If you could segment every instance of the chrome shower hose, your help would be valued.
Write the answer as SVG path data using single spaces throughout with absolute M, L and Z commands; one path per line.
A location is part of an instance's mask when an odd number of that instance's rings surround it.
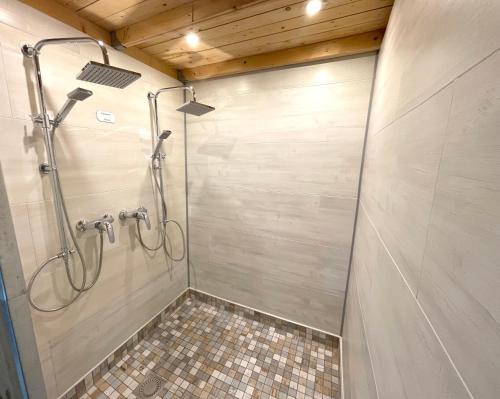
M 103 231 L 99 231 L 100 235 L 99 257 L 97 269 L 94 277 L 90 285 L 86 286 L 87 280 L 87 266 L 84 257 L 73 230 L 71 226 L 57 168 L 51 171 L 55 174 L 56 187 L 64 215 L 64 218 L 77 254 L 80 260 L 82 269 L 82 281 L 79 287 L 77 286 L 70 271 L 69 260 L 70 251 L 53 256 L 45 260 L 35 271 L 29 281 L 27 288 L 27 295 L 30 305 L 37 310 L 41 312 L 55 312 L 66 308 L 72 304 L 85 292 L 92 288 L 98 280 L 102 269 L 103 251 Z M 54 261 L 61 258 L 63 258 L 67 278 L 71 287 L 76 293 L 69 301 L 54 308 L 43 308 L 35 304 L 32 297 L 32 288 L 37 278 L 44 268 Z M 55 127 L 52 127 L 51 137 L 55 131 Z M 58 200 L 56 197 L 54 201 Z
M 185 258 L 186 252 L 186 247 L 184 231 L 179 223 L 172 219 L 168 219 L 166 202 L 162 188 L 155 173 L 153 167 L 152 172 L 156 187 L 160 195 L 162 211 L 162 219 L 161 228 L 158 235 L 159 243 L 154 247 L 148 247 L 143 240 L 139 219 L 137 222 L 137 228 L 139 241 L 144 248 L 150 251 L 156 251 L 164 246 L 167 257 L 174 261 L 181 261 Z M 175 224 L 181 233 L 182 241 L 182 255 L 174 258 L 171 244 L 166 230 L 169 223 Z

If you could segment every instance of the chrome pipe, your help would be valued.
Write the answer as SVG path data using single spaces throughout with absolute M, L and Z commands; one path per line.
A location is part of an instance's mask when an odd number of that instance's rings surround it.
M 22 45 L 22 51 L 25 56 L 33 58 L 36 71 L 36 89 L 40 110 L 40 114 L 38 118 L 41 124 L 48 157 L 48 170 L 50 171 L 52 192 L 54 197 L 54 205 L 60 242 L 60 253 L 63 255 L 65 263 L 68 261 L 68 247 L 64 223 L 64 217 L 61 205 L 61 200 L 57 184 L 57 166 L 54 153 L 53 140 L 53 132 L 51 128 L 50 118 L 47 111 L 39 57 L 44 46 L 48 45 L 70 43 L 82 43 L 86 42 L 98 45 L 101 51 L 104 63 L 109 65 L 109 59 L 108 54 L 103 42 L 89 37 L 72 37 L 68 38 L 61 38 L 43 39 L 36 43 L 33 47 L 26 45 Z
M 47 45 L 53 45 L 71 43 L 89 43 L 96 44 L 100 48 L 104 64 L 110 65 L 108 53 L 106 48 L 103 42 L 90 37 L 70 37 L 66 38 L 55 38 L 43 39 L 38 42 L 32 47 L 25 45 L 22 48 L 23 54 L 30 57 L 34 56 L 40 53 L 42 48 Z
M 178 85 L 180 86 L 174 86 L 158 89 L 155 93 L 151 92 L 148 93 L 148 98 L 152 99 L 152 97 L 156 99 L 159 95 L 160 94 L 166 91 L 177 89 L 189 91 L 191 92 L 193 100 L 196 101 L 196 93 L 194 87 L 192 86 Z
M 161 166 L 161 161 L 165 155 L 160 153 L 161 142 L 169 136 L 171 132 L 167 130 L 160 133 L 158 109 L 158 98 L 159 94 L 168 90 L 180 89 L 189 91 L 195 96 L 194 88 L 187 86 L 174 86 L 160 89 L 155 93 L 149 91 L 148 96 L 153 114 L 153 121 L 152 125 L 153 135 L 153 142 L 152 144 L 154 148 L 151 163 L 152 175 L 157 190 L 160 196 L 161 212 L 161 227 L 159 231 L 160 244 L 155 247 L 148 246 L 143 240 L 139 223 L 137 223 L 137 227 L 140 243 L 146 250 L 155 251 L 163 247 L 166 254 L 167 258 L 173 261 L 181 261 L 185 258 L 186 252 L 186 242 L 183 230 L 179 223 L 173 220 L 168 220 L 168 210 L 166 202 L 166 197 L 164 189 L 163 174 Z M 179 229 L 182 237 L 183 249 L 180 257 L 173 257 L 172 248 L 167 233 L 167 227 L 168 223 L 174 223 Z
M 39 266 L 31 277 L 27 286 L 27 295 L 29 302 L 33 308 L 41 312 L 55 312 L 66 308 L 76 301 L 84 292 L 88 290 L 96 283 L 99 276 L 102 264 L 103 247 L 102 230 L 100 230 L 100 246 L 98 270 L 94 279 L 90 285 L 86 287 L 87 277 L 87 270 L 82 252 L 70 224 L 58 173 L 53 138 L 57 124 L 52 124 L 47 110 L 40 63 L 40 56 L 42 48 L 46 45 L 69 43 L 79 43 L 88 42 L 97 44 L 100 48 L 104 63 L 109 66 L 109 59 L 106 48 L 102 42 L 91 38 L 83 37 L 70 38 L 45 39 L 38 42 L 35 46 L 23 45 L 21 49 L 23 55 L 33 59 L 36 72 L 36 90 L 40 113 L 33 118 L 35 122 L 40 123 L 42 129 L 48 160 L 47 164 L 42 164 L 41 171 L 50 174 L 51 186 L 54 202 L 54 207 L 60 244 L 60 251 L 54 256 L 50 257 Z M 50 264 L 60 258 L 63 259 L 67 277 L 72 289 L 77 293 L 66 302 L 52 308 L 42 308 L 34 303 L 32 295 L 32 288 L 39 274 Z M 72 240 L 81 261 L 82 273 L 81 283 L 77 287 L 69 267 L 69 255 L 76 250 L 69 250 L 66 232 L 66 223 Z M 65 107 L 73 107 L 70 102 Z
M 47 151 L 49 168 L 50 172 L 52 193 L 54 198 L 54 206 L 60 243 L 60 253 L 63 257 L 65 263 L 68 262 L 68 247 L 65 228 L 63 211 L 61 207 L 61 197 L 58 189 L 57 172 L 58 174 L 52 138 L 53 138 L 53 132 L 51 129 L 50 119 L 46 107 L 39 57 L 39 52 L 38 50 L 33 53 L 33 57 L 36 70 L 36 85 L 39 107 L 40 105 L 40 110 L 41 122 L 45 145 Z

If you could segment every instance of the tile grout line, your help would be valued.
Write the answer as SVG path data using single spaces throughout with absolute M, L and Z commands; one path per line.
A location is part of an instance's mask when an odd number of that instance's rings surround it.
M 360 169 L 359 170 L 358 187 L 356 201 L 356 207 L 354 216 L 353 227 L 348 264 L 346 281 L 344 293 L 344 300 L 341 318 L 340 336 L 343 336 L 343 330 L 346 313 L 346 305 L 349 286 L 349 281 L 352 267 L 352 263 L 354 252 L 354 248 L 356 236 L 358 215 L 359 213 L 359 206 L 361 198 L 361 188 L 363 180 L 363 174 L 366 157 L 366 150 L 368 141 L 368 137 L 371 115 L 376 79 L 376 77 L 379 55 L 378 52 L 375 56 L 373 71 L 373 76 L 369 102 L 365 126 L 365 131 L 361 155 Z
M 105 369 L 96 382 L 87 384 L 88 388 L 81 386 L 68 397 L 97 397 L 116 398 L 120 397 L 143 398 L 146 391 L 152 392 L 151 381 L 156 381 L 156 397 L 189 397 L 193 398 L 216 397 L 235 397 L 249 399 L 254 392 L 268 398 L 284 395 L 288 397 L 311 397 L 318 392 L 323 397 L 339 398 L 341 391 L 339 383 L 339 340 L 333 336 L 319 333 L 263 314 L 193 290 L 188 300 L 181 305 L 176 317 L 166 319 L 154 327 L 147 336 L 128 352 L 117 358 L 110 369 Z
M 413 299 L 416 303 L 418 307 L 428 324 L 430 328 L 445 354 L 452 367 L 457 375 L 459 379 L 462 383 L 467 393 L 471 399 L 474 399 L 474 397 L 457 367 L 451 357 L 445 346 L 420 303 L 413 292 L 408 282 L 398 266 L 396 262 L 385 243 L 382 239 L 372 220 L 368 214 L 366 209 L 362 202 L 361 205 L 363 211 L 376 235 L 383 247 L 383 248 L 391 260 L 391 262 L 394 266 L 402 279 L 405 285 L 410 292 Z
M 144 330 L 154 319 L 161 315 L 169 306 L 173 305 L 176 301 L 181 299 L 185 294 L 187 300 L 189 293 L 189 288 L 186 288 L 177 296 L 172 300 L 165 306 L 163 307 L 161 311 L 151 318 L 125 340 L 120 344 L 116 347 L 117 348 L 106 355 L 106 356 L 87 372 L 83 374 L 83 376 L 79 380 L 60 395 L 59 394 L 58 399 L 64 399 L 66 394 L 76 387 L 81 381 L 84 381 L 87 375 L 92 374 L 92 372 L 98 368 L 100 368 L 103 363 L 107 362 L 107 359 L 117 351 L 121 347 L 124 345 L 136 335 L 140 332 Z M 180 303 L 173 311 L 170 315 L 172 315 L 180 308 Z
M 436 96 L 457 80 L 470 71 L 475 68 L 480 64 L 485 61 L 496 53 L 500 51 L 500 47 L 499 47 L 488 54 L 452 78 L 451 78 L 434 92 L 420 101 L 416 104 L 400 115 L 390 122 L 383 126 L 374 133 L 374 135 L 378 135 L 380 133 L 388 127 L 395 123 L 399 120 L 412 112 Z
M 358 190 L 356 203 L 356 207 L 350 253 L 346 283 L 344 294 L 344 301 L 342 313 L 340 335 L 343 336 L 346 315 L 347 297 L 350 287 L 351 282 L 350 281 L 351 278 L 356 278 L 356 275 L 353 271 L 353 259 L 357 228 L 357 223 L 360 207 L 364 167 L 366 158 L 366 153 L 372 108 L 375 89 L 377 68 L 380 55 L 378 51 L 375 56 L 372 84 L 365 128 L 365 133 L 362 152 L 358 185 Z M 361 307 L 361 303 L 359 299 L 358 285 L 356 282 L 356 298 L 359 306 L 364 338 L 367 348 L 372 376 L 374 381 L 377 398 L 379 398 L 379 393 L 374 371 L 372 357 L 367 339 L 363 314 Z M 343 354 L 341 351 L 341 391 L 342 399 L 344 399 L 344 381 Z M 343 348 L 343 339 L 342 341 L 342 350 Z
M 367 349 L 370 362 L 370 366 L 375 386 L 376 394 L 378 399 L 380 398 L 379 390 L 376 378 L 374 365 L 373 361 L 372 350 L 370 344 L 369 344 L 366 332 L 366 323 L 364 313 L 359 295 L 359 285 L 356 278 L 356 298 L 358 302 L 360 310 L 360 314 L 362 325 L 363 333 Z M 357 273 L 355 273 L 354 276 L 355 277 Z
M 418 299 L 421 286 L 423 273 L 425 256 L 428 244 L 429 243 L 430 227 L 431 222 L 436 200 L 436 193 L 440 176 L 441 169 L 445 148 L 450 134 L 449 127 L 453 105 L 455 90 L 455 80 L 450 84 L 451 92 L 451 98 L 447 118 L 443 140 L 440 153 L 439 161 L 436 173 L 436 175 L 433 187 L 432 200 L 427 221 L 427 225 L 425 239 L 419 266 L 419 276 L 416 282 L 415 293 L 415 297 Z
M 342 338 L 340 335 L 320 329 L 304 324 L 267 312 L 230 300 L 222 297 L 217 296 L 201 290 L 191 287 L 190 290 L 196 292 L 206 295 L 231 304 L 257 312 L 258 312 L 276 319 L 284 321 L 302 327 L 338 338 L 340 341 Z

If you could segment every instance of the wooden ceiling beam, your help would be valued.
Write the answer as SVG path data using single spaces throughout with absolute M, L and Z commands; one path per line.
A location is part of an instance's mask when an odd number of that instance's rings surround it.
M 66 24 L 71 26 L 80 31 L 96 39 L 101 40 L 105 43 L 111 44 L 111 33 L 94 23 L 83 18 L 68 8 L 58 3 L 54 0 L 20 0 L 24 3 Z M 159 71 L 177 79 L 178 71 L 166 62 L 158 59 L 151 55 L 137 48 L 138 49 L 126 49 L 126 53 L 130 56 Z
M 223 62 L 217 63 L 181 70 L 181 75 L 188 81 L 193 81 L 248 72 L 277 67 L 335 58 L 353 55 L 375 51 L 379 49 L 383 38 L 384 29 L 378 30 L 341 38 L 303 46 L 235 59 Z
M 257 35 L 260 30 L 263 34 L 252 39 L 252 34 L 246 33 L 249 39 L 235 42 L 199 51 L 173 54 L 158 54 L 157 57 L 181 68 L 192 68 L 206 64 L 221 62 L 231 59 L 275 51 L 338 38 L 383 28 L 387 25 L 391 7 L 389 6 L 383 8 L 345 16 L 339 11 L 341 17 L 310 25 L 303 25 L 293 29 L 285 30 L 267 30 L 265 26 L 255 30 Z M 288 26 L 286 21 L 278 26 Z M 235 33 L 234 37 L 239 37 Z
M 195 0 L 191 3 L 185 4 L 122 28 L 115 31 L 115 37 L 120 44 L 125 47 L 137 46 L 157 36 L 186 27 L 194 23 L 215 17 L 222 14 L 234 12 L 239 9 L 260 1 L 261 0 Z
M 193 29 L 198 30 L 200 41 L 199 45 L 195 49 L 197 53 L 209 49 L 279 33 L 313 25 L 310 17 L 305 14 L 306 0 L 292 5 L 289 0 L 286 5 L 264 13 L 260 13 L 232 23 L 218 24 L 210 28 L 200 29 L 194 24 Z M 365 13 L 373 10 L 392 6 L 394 0 L 379 0 L 375 2 L 371 0 L 329 0 L 321 11 L 314 19 L 314 25 L 327 22 L 331 24 L 336 20 L 346 16 Z M 161 56 L 163 58 L 168 55 L 179 53 L 185 53 L 194 52 L 182 37 L 141 48 L 149 53 Z

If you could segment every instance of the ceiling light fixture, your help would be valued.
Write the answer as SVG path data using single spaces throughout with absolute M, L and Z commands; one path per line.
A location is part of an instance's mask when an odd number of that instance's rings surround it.
M 320 0 L 311 0 L 307 3 L 306 8 L 306 14 L 310 16 L 312 16 L 316 14 L 321 10 L 322 6 L 322 1 Z
M 189 46 L 194 47 L 198 45 L 199 43 L 199 37 L 195 32 L 191 32 L 186 35 L 186 42 L 187 42 Z

